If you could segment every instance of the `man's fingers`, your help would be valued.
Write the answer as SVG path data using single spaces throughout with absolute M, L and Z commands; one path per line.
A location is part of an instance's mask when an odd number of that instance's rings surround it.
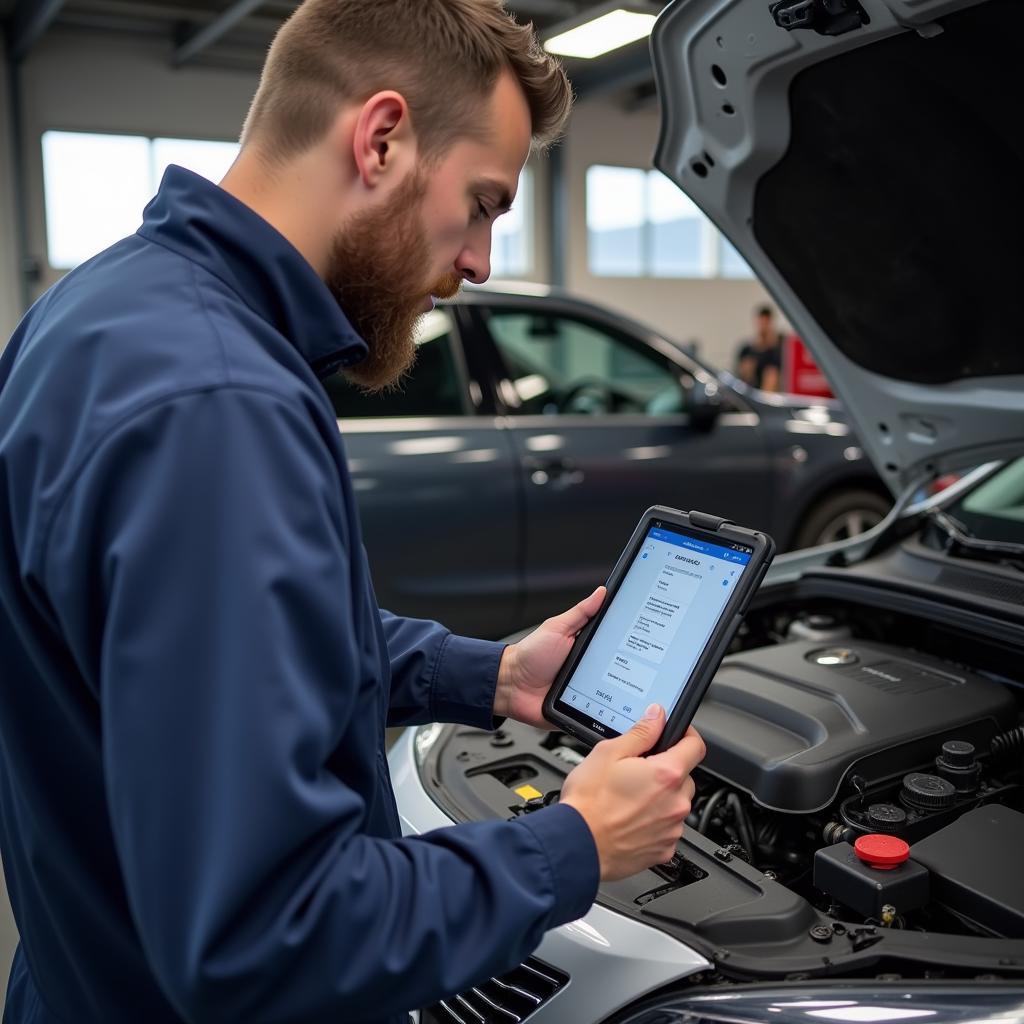
M 695 795 L 695 782 L 691 776 L 688 775 L 683 785 L 683 793 L 687 800 L 692 803 Z
M 605 586 L 600 586 L 588 597 L 552 620 L 565 635 L 576 635 L 600 609 L 606 594 Z
M 706 752 L 706 748 L 703 740 L 695 728 L 691 725 L 682 739 L 673 746 L 651 758 L 652 761 L 662 760 L 671 764 L 688 776 L 704 758 Z
M 631 729 L 614 739 L 606 741 L 601 745 L 616 759 L 640 756 L 648 751 L 656 743 L 662 732 L 665 724 L 665 710 L 659 705 L 653 703 Z

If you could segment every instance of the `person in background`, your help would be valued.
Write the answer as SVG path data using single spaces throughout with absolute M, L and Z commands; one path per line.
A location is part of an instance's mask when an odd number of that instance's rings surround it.
M 736 363 L 736 375 L 746 383 L 762 390 L 775 392 L 780 390 L 783 334 L 776 328 L 773 309 L 766 304 L 755 309 L 753 336 L 740 342 Z

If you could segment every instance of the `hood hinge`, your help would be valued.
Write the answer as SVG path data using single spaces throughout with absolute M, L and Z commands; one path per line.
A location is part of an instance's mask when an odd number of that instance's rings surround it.
M 777 26 L 790 31 L 798 29 L 811 29 L 821 35 L 838 36 L 857 29 L 868 23 L 870 19 L 858 0 L 775 0 L 768 8 Z

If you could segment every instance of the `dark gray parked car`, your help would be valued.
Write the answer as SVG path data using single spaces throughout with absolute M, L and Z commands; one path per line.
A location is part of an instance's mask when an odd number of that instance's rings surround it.
M 700 508 L 768 530 L 784 549 L 844 538 L 875 525 L 890 507 L 891 499 L 852 435 L 837 402 L 764 394 L 702 365 L 679 346 L 611 311 L 545 288 L 512 290 L 468 289 L 456 303 L 436 308 L 424 321 L 416 368 L 400 392 L 364 397 L 338 376 L 327 382 L 346 443 L 379 600 L 395 612 L 438 619 L 459 632 L 500 637 L 567 607 L 604 579 L 641 512 L 653 503 Z

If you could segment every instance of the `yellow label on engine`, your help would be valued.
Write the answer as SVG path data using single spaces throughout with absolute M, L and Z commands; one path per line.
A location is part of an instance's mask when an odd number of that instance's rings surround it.
M 542 797 L 544 795 L 533 786 L 529 784 L 524 784 L 514 789 L 514 792 L 525 800 Z

